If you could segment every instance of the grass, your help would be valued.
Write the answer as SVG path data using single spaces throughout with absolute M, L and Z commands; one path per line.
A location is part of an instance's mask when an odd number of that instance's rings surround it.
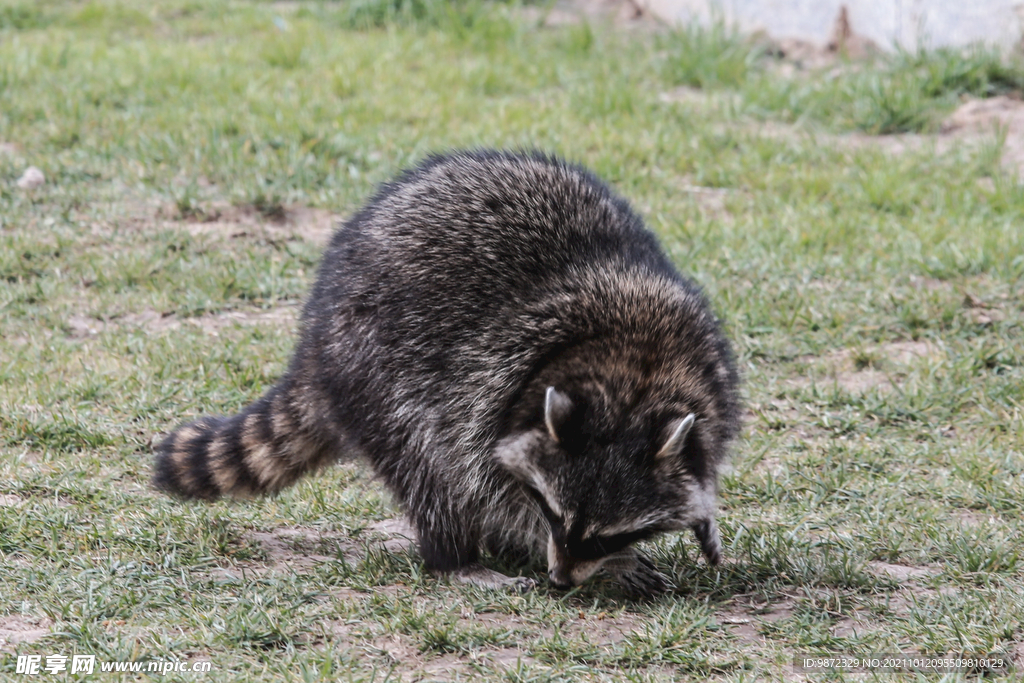
M 872 68 L 861 70 L 852 69 L 833 74 L 829 77 L 808 81 L 768 82 L 745 79 L 748 98 L 759 107 L 781 114 L 789 120 L 817 119 L 836 127 L 882 135 L 907 132 L 933 132 L 943 119 L 964 97 L 988 97 L 1021 92 L 1024 82 L 1024 62 L 1017 56 L 1005 57 L 995 50 L 977 46 L 966 50 L 948 48 L 878 57 Z M 748 53 L 755 48 L 747 47 Z
M 932 131 L 961 97 L 1019 91 L 1022 70 L 1013 60 L 983 51 L 921 53 L 834 66 L 833 78 L 782 74 L 770 54 L 721 28 L 654 34 L 618 32 L 596 25 L 537 28 L 544 5 L 421 2 L 297 3 L 164 1 L 148 4 L 49 1 L 4 3 L 0 12 L 0 567 L 0 678 L 16 680 L 16 654 L 92 653 L 102 660 L 211 660 L 214 680 L 462 678 L 514 681 L 784 679 L 796 653 L 1021 652 L 1024 641 L 1024 490 L 1023 195 L 1015 172 L 999 165 L 1006 132 L 943 147 L 925 142 L 896 153 L 863 132 Z M 566 594 L 543 585 L 528 595 L 504 595 L 455 586 L 424 571 L 414 551 L 382 549 L 374 524 L 398 514 L 381 489 L 361 467 L 339 466 L 275 498 L 209 505 L 175 502 L 148 489 L 152 438 L 195 414 L 232 412 L 261 394 L 282 371 L 293 342 L 293 321 L 326 237 L 309 226 L 331 214 L 351 214 L 379 182 L 433 150 L 466 146 L 539 147 L 587 164 L 635 203 L 681 268 L 705 287 L 737 347 L 750 415 L 721 497 L 727 564 L 709 571 L 689 536 L 667 536 L 649 549 L 678 589 L 652 604 L 630 604 L 601 579 Z M 29 164 L 47 174 L 44 187 L 23 192 L 14 183 Z M 680 84 L 701 90 L 675 98 Z
M 700 89 L 728 88 L 742 92 L 741 102 L 749 112 L 790 121 L 816 120 L 836 129 L 854 130 L 883 135 L 908 132 L 933 132 L 949 112 L 965 97 L 988 97 L 1018 93 L 1024 89 L 1024 60 L 1018 55 L 1004 55 L 994 49 L 976 45 L 966 50 L 951 48 L 873 56 L 869 68 L 832 69 L 813 78 L 779 78 L 772 68 L 772 46 L 762 40 L 746 39 L 720 22 L 705 28 L 693 25 L 674 30 L 661 43 L 666 55 L 662 73 L 669 82 Z

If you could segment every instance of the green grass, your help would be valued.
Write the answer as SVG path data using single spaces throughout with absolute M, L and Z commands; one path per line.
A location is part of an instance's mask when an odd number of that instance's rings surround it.
M 882 135 L 909 132 L 933 132 L 943 119 L 964 97 L 984 97 L 1020 93 L 1024 87 L 1024 61 L 1018 56 L 1003 56 L 997 51 L 977 46 L 966 50 L 944 49 L 877 57 L 872 68 L 847 70 L 820 75 L 816 78 L 781 81 L 771 78 L 741 78 L 731 85 L 744 87 L 744 92 L 752 106 L 778 114 L 789 120 L 814 119 L 835 127 Z M 755 47 L 745 46 L 746 54 L 756 54 Z M 731 45 L 743 46 L 742 42 L 734 40 Z
M 354 3 L 162 2 L 147 4 L 48 0 L 0 5 L 0 633 L 39 630 L 32 641 L 0 643 L 0 679 L 18 680 L 15 654 L 92 653 L 104 660 L 211 660 L 213 680 L 311 680 L 484 679 L 505 681 L 783 679 L 796 653 L 1021 652 L 1024 641 L 1024 342 L 1024 195 L 1014 171 L 999 165 L 1004 133 L 941 148 L 926 143 L 896 152 L 857 132 L 932 131 L 962 97 L 1019 92 L 1024 72 L 1013 59 L 986 52 L 933 52 L 837 64 L 831 79 L 815 73 L 783 76 L 767 52 L 724 29 L 620 33 L 598 24 L 539 28 L 545 5 L 371 1 Z M 193 415 L 236 411 L 271 385 L 289 359 L 296 310 L 315 270 L 325 235 L 309 227 L 328 213 L 348 215 L 385 179 L 434 150 L 471 146 L 538 147 L 589 165 L 636 205 L 679 266 L 706 289 L 735 344 L 744 376 L 748 419 L 721 496 L 726 565 L 709 571 L 689 536 L 669 536 L 649 548 L 678 589 L 653 603 L 630 604 L 604 579 L 565 593 L 542 586 L 523 596 L 458 587 L 425 572 L 414 551 L 382 549 L 373 525 L 398 513 L 362 467 L 339 466 L 272 499 L 208 505 L 176 502 L 148 488 L 152 438 Z M 47 185 L 27 192 L 14 185 L 29 164 L 43 169 Z M 679 86 L 701 89 L 675 98 Z

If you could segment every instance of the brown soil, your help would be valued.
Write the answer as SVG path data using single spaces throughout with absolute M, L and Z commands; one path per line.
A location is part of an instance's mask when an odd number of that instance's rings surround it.
M 978 142 L 1001 135 L 1006 135 L 1002 151 L 1001 162 L 1006 171 L 1021 174 L 1024 170 L 1024 102 L 1004 96 L 985 99 L 968 99 L 947 119 L 942 128 L 942 137 Z
M 561 0 L 551 6 L 529 4 L 518 10 L 526 20 L 544 27 L 580 25 L 586 22 L 592 24 L 610 24 L 623 29 L 660 30 L 664 29 L 664 23 L 645 10 L 643 0 Z
M 48 635 L 53 621 L 43 617 L 38 618 L 15 615 L 0 618 L 0 651 L 13 650 L 17 644 L 34 642 Z
M 727 627 L 730 634 L 742 642 L 763 647 L 766 641 L 762 634 L 765 626 L 785 619 L 792 615 L 797 605 L 796 600 L 786 597 L 779 601 L 769 604 L 759 604 L 741 595 L 730 600 L 728 604 L 716 610 L 716 617 L 719 623 Z
M 684 179 L 677 186 L 680 192 L 685 194 L 698 208 L 703 216 L 707 219 L 725 222 L 731 222 L 733 217 L 726 206 L 727 200 L 742 191 L 729 188 L 722 188 L 708 187 L 694 184 Z
M 944 353 L 931 343 L 923 341 L 899 341 L 857 349 L 846 349 L 821 357 L 806 357 L 802 359 L 808 363 L 809 369 L 805 376 L 788 380 L 789 384 L 802 388 L 810 386 L 812 382 L 820 384 L 833 382 L 848 392 L 862 394 L 871 390 L 890 391 L 893 387 L 893 381 L 919 361 L 938 361 L 944 358 Z
M 227 330 L 240 327 L 257 326 L 290 330 L 295 329 L 300 307 L 293 305 L 282 305 L 273 308 L 236 310 L 185 318 L 149 309 L 111 319 L 106 321 L 76 314 L 69 318 L 66 324 L 70 337 L 82 339 L 97 336 L 112 326 L 120 327 L 143 328 L 148 332 L 158 334 L 189 327 L 201 330 L 213 336 L 218 336 Z
M 327 533 L 314 529 L 302 527 L 282 527 L 270 532 L 251 532 L 246 535 L 247 540 L 256 542 L 268 557 L 263 570 L 282 570 L 303 571 L 321 563 L 333 561 L 341 556 L 348 562 L 358 562 L 360 557 L 358 546 L 343 533 Z
M 322 209 L 313 209 L 297 205 L 283 206 L 271 212 L 261 212 L 251 205 L 239 206 L 215 202 L 187 216 L 180 216 L 175 207 L 162 207 L 158 212 L 158 218 L 163 218 L 163 224 L 167 225 L 166 217 L 185 226 L 192 235 L 211 235 L 228 239 L 248 237 L 275 241 L 301 238 L 314 244 L 325 246 L 340 220 L 338 215 Z
M 366 530 L 371 539 L 379 540 L 384 548 L 390 553 L 401 553 L 415 547 L 416 535 L 415 531 L 404 518 L 395 518 L 376 522 L 368 526 Z
M 915 567 L 889 563 L 878 561 L 874 561 L 867 564 L 868 571 L 877 575 L 886 577 L 895 581 L 901 584 L 914 580 L 934 576 L 940 573 L 940 570 L 933 567 Z

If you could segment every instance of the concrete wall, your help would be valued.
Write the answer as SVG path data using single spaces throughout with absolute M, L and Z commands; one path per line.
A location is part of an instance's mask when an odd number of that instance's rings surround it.
M 884 49 L 950 46 L 963 46 L 980 42 L 1008 49 L 1020 49 L 1024 14 L 1024 3 L 1020 0 L 636 0 L 657 16 L 671 22 L 707 21 L 716 15 L 746 32 L 764 30 L 774 38 L 796 38 L 820 44 L 828 42 L 841 6 L 846 5 L 852 33 L 871 40 Z

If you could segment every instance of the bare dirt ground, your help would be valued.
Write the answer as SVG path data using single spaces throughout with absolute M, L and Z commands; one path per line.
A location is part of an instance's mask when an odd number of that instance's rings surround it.
M 53 622 L 46 618 L 34 618 L 23 616 L 15 615 L 7 617 L 0 617 L 0 652 L 7 650 L 13 650 L 18 643 L 27 643 L 36 641 L 48 635 Z
M 173 313 L 164 313 L 151 309 L 105 320 L 77 314 L 70 317 L 66 322 L 71 337 L 84 339 L 98 335 L 111 326 L 134 328 L 141 328 L 150 333 L 159 334 L 180 329 L 186 326 L 199 329 L 212 336 L 218 336 L 224 331 L 234 327 L 260 326 L 267 328 L 294 329 L 298 317 L 299 307 L 293 304 L 288 304 L 266 309 L 229 311 L 193 317 L 182 318 Z
M 339 219 L 338 215 L 328 211 L 295 205 L 280 207 L 268 212 L 262 212 L 251 206 L 240 206 L 223 203 L 215 203 L 183 218 L 175 207 L 160 207 L 157 212 L 157 220 L 166 216 L 172 221 L 177 220 L 186 224 L 190 235 L 211 235 L 228 238 L 252 237 L 265 239 L 269 241 L 301 238 L 320 246 L 325 245 L 336 227 Z
M 940 362 L 944 357 L 943 351 L 930 342 L 909 340 L 865 347 L 861 349 L 845 349 L 824 357 L 810 356 L 803 359 L 808 368 L 803 377 L 790 380 L 796 386 L 806 387 L 815 382 L 820 385 L 824 383 L 834 383 L 850 393 L 862 393 L 874 389 L 885 391 L 891 390 L 896 380 L 908 370 L 911 365 L 919 361 Z

